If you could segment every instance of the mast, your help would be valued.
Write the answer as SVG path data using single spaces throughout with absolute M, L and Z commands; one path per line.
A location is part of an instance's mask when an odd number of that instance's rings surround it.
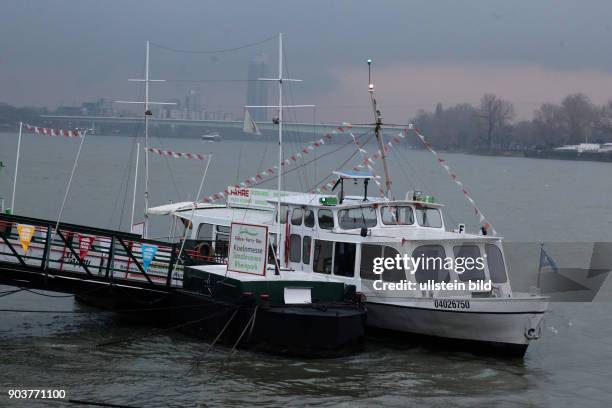
M 131 82 L 144 82 L 145 86 L 145 96 L 144 101 L 115 101 L 116 103 L 137 104 L 143 104 L 144 106 L 145 159 L 145 169 L 144 218 L 144 228 L 143 237 L 147 239 L 149 218 L 148 217 L 149 195 L 149 139 L 148 135 L 149 123 L 149 117 L 153 115 L 150 109 L 150 105 L 176 105 L 176 103 L 166 102 L 153 102 L 149 100 L 149 84 L 152 82 L 166 82 L 162 79 L 149 79 L 150 46 L 150 42 L 146 40 L 145 65 L 145 75 L 144 79 L 127 79 Z
M 314 107 L 314 105 L 283 105 L 283 82 L 302 82 L 302 79 L 292 79 L 283 77 L 283 46 L 282 33 L 278 34 L 278 44 L 279 48 L 278 53 L 278 78 L 258 78 L 258 80 L 265 81 L 271 81 L 278 82 L 278 106 L 258 105 L 248 105 L 244 108 L 278 108 L 278 139 L 279 153 L 277 187 L 277 216 L 278 228 L 277 257 L 280 265 L 286 262 L 282 248 L 283 242 L 283 230 L 281 222 L 281 200 L 282 182 L 283 160 L 283 108 Z
M 130 230 L 132 230 L 133 229 L 135 208 L 136 196 L 138 177 L 139 155 L 140 147 L 140 143 L 137 143 L 136 159 L 135 166 L 134 182 L 133 197 L 132 208 L 131 213 Z
M 385 177 L 385 194 L 388 199 L 391 188 L 391 180 L 387 162 L 385 148 L 381 127 L 383 125 L 381 112 L 377 107 L 377 103 L 374 94 L 374 86 L 371 80 L 371 69 L 372 59 L 367 59 L 368 67 L 368 80 L 369 84 L 368 88 L 370 95 L 375 121 L 375 134 L 382 160 Z
M 145 129 L 145 172 L 144 213 L 144 225 L 143 238 L 147 239 L 148 233 L 148 229 L 149 219 L 148 215 L 149 199 L 149 192 L 148 188 L 149 182 L 149 154 L 148 150 L 149 146 L 148 139 L 148 129 L 149 117 L 152 113 L 149 109 L 149 66 L 150 44 L 148 40 L 146 42 L 145 70 L 145 98 L 144 103 L 145 111 L 144 115 Z
M 283 102 L 282 98 L 283 90 L 283 56 L 282 33 L 279 33 L 278 66 L 278 118 L 279 122 L 278 133 L 278 147 L 279 155 L 278 168 L 279 172 L 277 180 L 277 213 L 279 229 L 278 235 L 277 252 L 280 254 L 279 259 L 279 265 L 282 265 L 281 259 L 285 256 L 284 251 L 281 250 L 281 246 L 284 241 L 282 239 L 281 210 L 282 173 L 283 153 L 282 137 L 283 119 Z

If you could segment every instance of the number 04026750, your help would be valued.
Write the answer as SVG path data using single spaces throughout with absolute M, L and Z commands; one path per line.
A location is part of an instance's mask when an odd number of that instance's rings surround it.
M 66 398 L 66 391 L 61 389 L 9 389 L 8 392 L 9 399 L 62 399 Z

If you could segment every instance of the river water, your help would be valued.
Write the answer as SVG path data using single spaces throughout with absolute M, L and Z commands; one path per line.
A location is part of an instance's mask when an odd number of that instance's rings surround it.
M 206 343 L 179 333 L 153 334 L 153 327 L 122 321 L 111 314 L 90 309 L 61 294 L 42 292 L 55 298 L 24 292 L 0 298 L 0 309 L 46 309 L 46 314 L 0 312 L 0 405 L 49 406 L 51 401 L 18 401 L 6 399 L 7 388 L 64 388 L 71 399 L 137 406 L 483 406 L 611 406 L 612 402 L 610 357 L 612 353 L 611 303 L 552 303 L 541 339 L 531 345 L 523 360 L 496 359 L 379 338 L 368 342 L 363 353 L 331 360 L 301 360 L 240 351 L 227 361 L 226 348 L 213 349 L 193 372 L 190 363 L 207 348 Z M 510 241 L 556 241 L 577 242 L 612 241 L 612 164 L 448 154 L 443 154 L 498 232 Z M 94 226 L 128 229 L 130 219 L 136 138 L 95 135 L 86 140 L 62 220 Z M 56 219 L 79 140 L 23 134 L 15 213 L 36 217 Z M 176 151 L 214 154 L 204 189 L 209 195 L 273 165 L 277 156 L 276 144 L 256 141 L 205 143 L 198 140 L 153 137 L 150 145 Z M 393 190 L 399 198 L 412 189 L 425 191 L 447 205 L 445 213 L 448 227 L 463 222 L 472 231 L 478 224 L 468 203 L 427 151 L 397 148 L 390 154 Z M 150 193 L 152 206 L 195 197 L 205 162 L 150 155 Z M 335 152 L 339 145 L 327 145 L 310 155 L 321 159 L 286 176 L 286 188 L 299 191 L 310 188 L 355 153 L 353 146 Z M 17 136 L 5 133 L 0 134 L 0 159 L 7 166 L 0 175 L 0 196 L 10 200 Z M 153 235 L 168 234 L 168 220 L 153 218 Z M 304 143 L 289 133 L 285 149 L 291 155 Z M 136 219 L 143 213 L 143 177 L 139 177 Z M 132 341 L 95 347 L 102 343 L 130 337 Z M 353 166 L 360 160 L 359 154 L 348 162 Z M 365 149 L 372 154 L 376 150 L 370 142 Z M 275 188 L 273 180 L 261 186 Z

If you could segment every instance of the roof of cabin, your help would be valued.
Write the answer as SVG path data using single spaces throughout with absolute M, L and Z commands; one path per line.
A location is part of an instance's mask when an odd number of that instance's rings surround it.
M 346 208 L 368 206 L 374 204 L 397 205 L 408 204 L 425 206 L 426 207 L 439 208 L 443 207 L 443 204 L 437 203 L 427 203 L 422 201 L 404 200 L 392 200 L 382 197 L 375 197 L 367 196 L 368 201 L 363 201 L 363 196 L 348 196 L 344 197 L 343 203 L 331 206 L 319 203 L 321 198 L 328 198 L 336 195 L 328 195 L 309 193 L 311 194 L 302 194 L 283 197 L 280 200 L 282 204 L 298 206 L 305 206 L 325 208 Z M 267 200 L 270 203 L 275 203 L 279 200 L 275 198 Z

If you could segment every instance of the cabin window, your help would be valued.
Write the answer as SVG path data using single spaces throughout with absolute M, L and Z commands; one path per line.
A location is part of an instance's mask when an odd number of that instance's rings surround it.
M 450 278 L 448 270 L 444 269 L 445 252 L 443 247 L 438 245 L 424 245 L 416 248 L 413 252 L 412 257 L 416 260 L 418 258 L 423 258 L 415 272 L 415 278 L 418 283 L 425 283 L 430 280 L 436 282 L 449 282 Z
M 403 268 L 398 268 L 395 261 L 392 269 L 385 269 L 382 274 L 382 280 L 386 282 L 394 282 L 398 283 L 406 279 L 406 275 Z M 400 254 L 395 248 L 387 246 L 383 246 L 383 259 L 390 258 L 396 259 L 396 256 Z
M 275 264 L 276 264 L 276 260 L 275 258 L 277 251 L 277 234 L 273 233 L 270 234 L 269 245 L 272 247 L 268 249 L 268 263 Z
M 353 243 L 337 242 L 335 243 L 334 262 L 334 275 L 350 277 L 354 276 L 355 261 L 356 249 L 356 244 Z
M 441 215 L 439 210 L 435 208 L 421 207 L 417 207 L 416 211 L 417 215 L 417 219 L 420 226 L 427 227 L 438 228 L 442 227 L 442 222 Z
M 330 210 L 324 209 L 322 209 L 318 211 L 318 219 L 319 227 L 322 229 L 326 229 L 330 230 L 334 228 L 333 212 Z
M 314 251 L 314 256 L 313 271 L 326 274 L 331 274 L 332 269 L 333 251 L 333 243 L 329 241 L 315 240 Z
M 493 283 L 504 283 L 507 281 L 506 270 L 502 254 L 500 249 L 496 245 L 490 244 L 485 244 L 485 250 L 490 277 Z
M 384 206 L 381 210 L 381 216 L 383 224 L 388 225 L 410 225 L 414 224 L 414 215 L 412 207 L 408 206 Z
M 288 206 L 284 205 L 281 205 L 281 224 L 283 224 L 287 222 L 288 214 L 289 210 Z M 274 217 L 277 218 L 279 217 Z
M 382 248 L 380 245 L 362 244 L 361 247 L 361 256 L 360 273 L 360 277 L 363 279 L 377 280 L 380 279 L 380 275 L 373 273 L 374 259 L 382 256 Z
M 481 257 L 480 248 L 476 245 L 462 245 L 453 247 L 454 256 L 457 263 L 458 258 L 463 258 L 463 264 L 464 272 L 460 273 L 455 270 L 460 280 L 464 282 L 470 281 L 479 281 L 485 279 L 485 275 L 484 268 L 478 268 L 476 261 L 477 258 Z M 466 264 L 466 258 L 471 265 Z
M 290 245 L 289 258 L 291 262 L 298 262 L 298 264 L 301 260 L 301 247 L 302 243 L 301 240 L 301 236 L 297 234 L 291 234 L 290 237 Z
M 295 208 L 293 211 L 291 219 L 291 224 L 294 225 L 298 226 L 302 224 L 303 212 L 304 211 L 300 208 Z
M 311 238 L 310 236 L 304 236 L 303 238 L 302 251 L 302 263 L 308 265 L 310 262 Z
M 305 210 L 304 217 L 304 225 L 307 227 L 314 227 L 315 221 L 314 211 L 309 209 L 307 210 Z
M 211 224 L 201 223 L 198 228 L 197 239 L 200 240 L 212 241 L 213 235 L 213 225 Z
M 342 210 L 338 212 L 340 227 L 344 229 L 368 228 L 376 226 L 377 224 L 376 210 L 371 207 L 360 207 L 358 208 L 354 208 Z

